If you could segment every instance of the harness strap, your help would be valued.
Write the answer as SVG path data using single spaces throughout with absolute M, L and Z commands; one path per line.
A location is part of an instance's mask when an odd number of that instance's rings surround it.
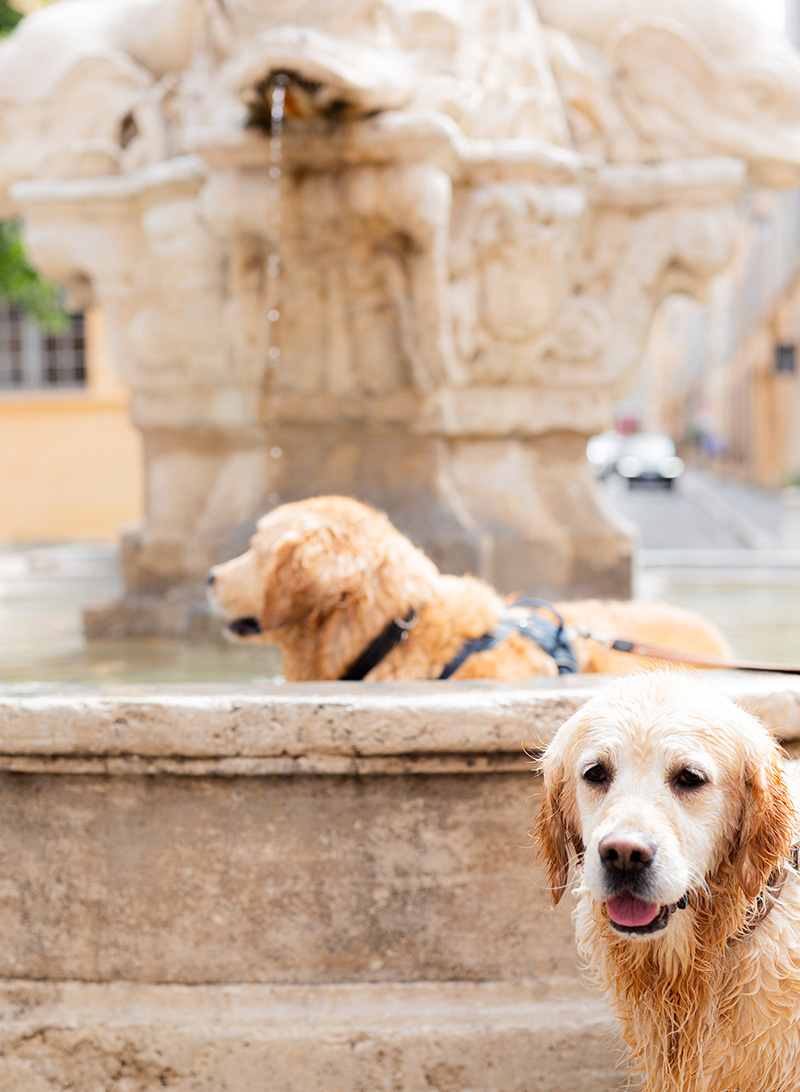
M 520 632 L 537 642 L 543 650 L 555 660 L 559 674 L 570 674 L 579 672 L 578 664 L 564 620 L 557 610 L 546 600 L 534 597 L 527 597 L 516 600 L 511 606 L 511 611 L 527 607 L 545 608 L 556 621 L 550 622 L 538 614 L 530 612 L 518 621 Z
M 417 609 L 412 607 L 403 620 L 395 617 L 350 665 L 344 673 L 339 677 L 341 681 L 361 681 L 376 666 L 381 662 L 396 645 L 407 638 L 409 629 L 416 623 L 418 614 Z
M 493 647 L 501 641 L 506 634 L 498 632 L 499 626 L 494 630 L 475 639 L 467 641 L 452 660 L 447 664 L 438 678 L 444 680 L 450 678 L 466 660 L 473 654 Z
M 735 939 L 743 939 L 750 935 L 769 915 L 781 894 L 790 869 L 797 871 L 800 858 L 800 845 L 795 844 L 791 847 L 788 862 L 770 875 L 764 889 L 759 895 L 749 911 L 743 927 L 737 935 Z
M 514 632 L 518 632 L 538 644 L 556 663 L 559 674 L 575 673 L 578 667 L 562 618 L 546 600 L 528 598 L 515 601 L 510 608 L 510 613 L 503 617 L 491 631 L 476 638 L 466 641 L 457 654 L 445 667 L 439 677 L 441 681 L 450 678 L 471 655 L 492 648 Z M 528 606 L 546 607 L 558 621 L 551 621 L 534 613 L 512 613 Z

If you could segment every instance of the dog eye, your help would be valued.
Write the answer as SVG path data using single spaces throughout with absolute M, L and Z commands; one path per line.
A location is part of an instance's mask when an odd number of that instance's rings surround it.
M 604 786 L 610 782 L 610 773 L 606 766 L 601 763 L 595 763 L 587 768 L 583 773 L 583 779 L 589 783 Z
M 673 776 L 672 781 L 675 788 L 692 790 L 700 788 L 707 783 L 707 777 L 702 773 L 692 768 L 686 767 L 676 772 Z

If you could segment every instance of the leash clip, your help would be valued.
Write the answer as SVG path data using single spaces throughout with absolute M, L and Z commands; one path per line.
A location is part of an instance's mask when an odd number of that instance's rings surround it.
M 580 623 L 572 623 L 565 627 L 569 640 L 577 636 L 586 639 L 592 640 L 607 648 L 611 648 L 614 644 L 617 638 L 611 634 L 597 633 L 588 629 L 587 627 Z

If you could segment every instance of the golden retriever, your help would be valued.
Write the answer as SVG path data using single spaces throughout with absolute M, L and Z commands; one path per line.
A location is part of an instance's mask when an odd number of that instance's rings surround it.
M 694 676 L 678 671 L 651 671 L 606 686 L 561 727 L 542 758 L 543 802 L 533 830 L 548 869 L 554 904 L 565 892 L 572 855 L 581 863 L 574 922 L 580 952 L 614 1004 L 636 1068 L 644 1074 L 646 1092 L 796 1092 L 800 1087 L 800 879 L 796 866 L 798 773 L 760 722 Z
M 252 643 L 275 643 L 281 647 L 285 679 L 295 681 L 365 677 L 372 681 L 395 679 L 436 679 L 452 667 L 453 678 L 486 678 L 513 681 L 559 673 L 555 659 L 515 626 L 497 634 L 497 627 L 508 614 L 508 604 L 487 584 L 475 578 L 442 575 L 432 561 L 391 525 L 386 516 L 348 497 L 324 496 L 279 506 L 260 520 L 248 552 L 212 569 L 207 578 L 214 603 L 234 638 Z M 660 603 L 588 601 L 555 604 L 566 622 L 638 640 L 654 641 L 689 652 L 727 657 L 730 651 L 717 629 L 693 613 Z M 579 671 L 621 673 L 640 669 L 645 662 L 630 654 L 610 651 L 599 642 L 577 636 L 572 643 Z M 362 675 L 351 670 L 363 653 L 388 632 L 396 639 L 381 660 Z M 454 669 L 453 665 L 471 641 L 495 632 L 492 646 L 474 650 Z

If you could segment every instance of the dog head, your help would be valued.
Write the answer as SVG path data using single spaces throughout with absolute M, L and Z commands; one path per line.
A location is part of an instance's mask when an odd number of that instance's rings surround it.
M 544 798 L 534 831 L 549 873 L 553 902 L 557 904 L 566 887 L 572 850 L 584 859 L 583 883 L 592 901 L 605 907 L 609 925 L 618 934 L 644 939 L 665 933 L 676 908 L 725 884 L 750 901 L 763 891 L 771 874 L 785 862 L 794 836 L 795 818 L 778 746 L 758 720 L 695 678 L 672 670 L 635 676 L 602 690 L 562 726 L 543 757 Z
M 347 497 L 325 496 L 279 506 L 260 520 L 249 550 L 239 557 L 214 567 L 208 577 L 212 599 L 234 637 L 249 642 L 282 642 L 295 633 L 309 640 L 320 627 L 335 618 L 350 628 L 356 642 L 364 640 L 362 628 L 378 633 L 395 616 L 403 617 L 413 607 L 418 607 L 428 598 L 439 575 L 435 565 L 389 522 L 382 513 Z

